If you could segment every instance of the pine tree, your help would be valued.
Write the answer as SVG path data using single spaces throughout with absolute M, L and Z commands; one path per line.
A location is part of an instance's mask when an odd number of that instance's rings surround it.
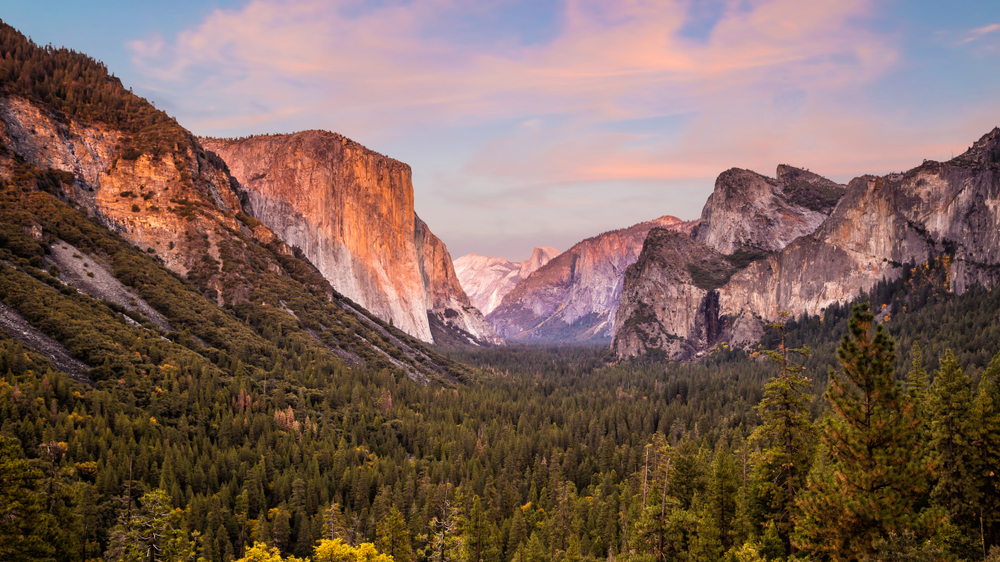
M 936 480 L 931 496 L 935 503 L 946 510 L 952 524 L 959 527 L 962 537 L 960 545 L 955 545 L 956 552 L 965 556 L 976 553 L 971 537 L 979 534 L 979 514 L 975 506 L 979 505 L 979 493 L 977 469 L 979 462 L 974 444 L 977 429 L 973 426 L 972 409 L 972 384 L 949 348 L 934 379 L 929 398 L 928 409 L 931 416 L 930 447 Z
M 154 562 L 160 560 L 175 560 L 193 557 L 194 546 L 183 530 L 180 513 L 171 508 L 168 495 L 163 490 L 157 489 L 143 495 L 139 499 L 137 508 L 123 512 L 118 526 L 112 529 L 108 557 L 115 560 L 133 560 L 139 562 Z
M 980 545 L 983 556 L 993 547 L 1000 544 L 1000 351 L 992 359 L 980 383 L 976 398 L 974 415 L 979 432 L 976 444 L 980 461 L 977 476 L 980 499 L 978 519 L 980 527 Z
M 793 509 L 796 496 L 804 486 L 812 455 L 813 430 L 808 409 L 810 399 L 806 394 L 810 381 L 803 374 L 804 368 L 791 362 L 789 353 L 807 358 L 811 353 L 808 347 L 789 349 L 786 343 L 786 323 L 788 314 L 783 312 L 780 320 L 769 325 L 781 335 L 778 350 L 761 350 L 762 354 L 781 367 L 778 375 L 770 379 L 765 387 L 764 396 L 757 408 L 762 424 L 754 431 L 753 439 L 764 443 L 761 462 L 758 466 L 760 485 L 758 491 L 768 509 L 767 519 L 773 521 L 786 547 L 790 547 L 790 538 L 793 528 Z
M 376 530 L 377 536 L 376 545 L 381 552 L 390 556 L 397 562 L 410 562 L 414 559 L 410 539 L 410 531 L 402 514 L 393 504 L 390 508 L 385 519 L 378 521 Z
M 17 440 L 0 435 L 0 560 L 49 560 L 54 552 L 51 546 L 46 540 L 44 530 L 55 523 L 46 512 L 44 499 L 37 489 L 38 483 L 42 476 L 41 471 L 31 467 L 29 463 L 23 456 L 20 445 Z
M 880 325 L 872 332 L 874 317 L 866 303 L 855 307 L 849 322 L 849 334 L 844 336 L 837 354 L 843 373 L 830 372 L 830 383 L 825 396 L 830 403 L 834 414 L 822 427 L 821 439 L 830 462 L 820 462 L 809 478 L 807 491 L 799 497 L 798 505 L 801 511 L 792 540 L 797 547 L 828 556 L 833 560 L 852 560 L 873 552 L 875 540 L 910 529 L 922 536 L 929 532 L 915 508 L 915 502 L 926 489 L 927 468 L 920 455 L 913 452 L 921 445 L 915 441 L 917 424 L 911 400 L 894 378 L 895 351 L 893 341 Z

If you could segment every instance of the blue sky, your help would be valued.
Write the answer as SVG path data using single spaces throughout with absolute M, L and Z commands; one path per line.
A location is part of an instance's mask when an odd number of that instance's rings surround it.
M 86 3 L 37 0 L 4 7 L 0 17 L 41 44 L 71 47 L 103 61 L 126 84 L 200 135 L 231 136 L 319 128 L 335 131 L 412 166 L 417 211 L 456 256 L 471 252 L 523 260 L 535 245 L 565 249 L 585 237 L 667 214 L 695 219 L 721 171 L 737 166 L 772 175 L 778 163 L 797 165 L 842 181 L 866 173 L 882 174 L 959 153 L 1000 122 L 1000 3 L 838 0 L 656 0 L 406 0 L 276 0 L 152 3 L 122 2 Z

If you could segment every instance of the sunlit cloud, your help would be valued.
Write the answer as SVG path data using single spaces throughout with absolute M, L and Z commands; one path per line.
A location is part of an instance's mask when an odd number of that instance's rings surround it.
M 706 9 L 697 0 L 570 0 L 552 5 L 514 1 L 417 0 L 402 2 L 256 0 L 237 10 L 216 10 L 197 26 L 168 39 L 156 37 L 130 44 L 134 65 L 144 74 L 146 90 L 169 92 L 188 126 L 198 134 L 229 135 L 322 128 L 338 131 L 383 153 L 395 147 L 414 168 L 419 208 L 436 232 L 459 236 L 465 222 L 486 229 L 492 220 L 506 229 L 522 220 L 519 235 L 546 219 L 560 225 L 558 210 L 606 219 L 596 230 L 612 228 L 670 213 L 690 219 L 697 215 L 718 173 L 734 165 L 771 173 L 778 162 L 797 164 L 831 176 L 898 169 L 945 149 L 934 139 L 898 135 L 905 116 L 874 112 L 864 88 L 900 63 L 898 38 L 869 25 L 875 9 L 871 0 L 719 0 Z M 521 25 L 505 25 L 501 16 L 514 9 L 547 10 L 525 20 L 547 22 L 526 37 Z M 614 186 L 615 200 L 599 202 L 591 193 L 597 185 Z M 997 31 L 1000 26 L 991 24 L 968 32 L 968 42 Z M 635 202 L 658 182 L 657 201 Z M 489 134 L 453 135 L 453 131 L 489 130 Z M 487 212 L 512 214 L 487 219 Z
M 1000 31 L 1000 24 L 993 23 L 985 26 L 976 28 L 969 31 L 964 39 L 959 42 L 959 44 L 964 44 L 976 41 L 987 35 Z

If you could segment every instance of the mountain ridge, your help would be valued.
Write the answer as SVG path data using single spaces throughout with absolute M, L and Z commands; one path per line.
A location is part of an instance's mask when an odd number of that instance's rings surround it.
M 731 251 L 730 263 L 744 247 L 762 250 L 740 264 L 724 284 L 685 304 L 690 313 L 704 312 L 703 325 L 719 326 L 711 335 L 691 323 L 674 323 L 659 305 L 655 286 L 677 292 L 684 285 L 690 293 L 691 281 L 671 278 L 669 270 L 655 264 L 664 262 L 649 255 L 638 262 L 649 265 L 642 271 L 630 271 L 618 323 L 625 331 L 616 332 L 613 346 L 618 357 L 633 357 L 657 349 L 672 358 L 692 358 L 720 341 L 741 347 L 752 345 L 763 335 L 763 323 L 776 320 L 781 310 L 794 315 L 817 315 L 828 306 L 848 302 L 883 280 L 891 281 L 901 276 L 906 263 L 920 264 L 947 255 L 948 284 L 951 291 L 961 293 L 973 285 L 995 286 L 1000 280 L 1000 146 L 1000 131 L 997 127 L 974 143 L 968 151 L 945 163 L 928 161 L 906 172 L 881 176 L 863 176 L 852 180 L 834 205 L 830 203 L 841 186 L 814 174 L 803 179 L 805 171 L 781 165 L 773 183 L 758 174 L 738 172 L 745 180 L 737 188 L 748 185 L 771 195 L 745 202 L 751 213 L 739 213 L 739 198 L 751 196 L 734 188 L 732 170 L 722 173 L 693 238 L 718 249 Z M 818 202 L 830 213 L 817 225 L 814 216 L 782 212 L 790 198 L 783 196 L 790 180 L 799 191 L 798 200 L 807 204 Z M 789 241 L 789 236 L 814 223 L 814 229 Z M 647 250 L 662 253 L 666 251 L 661 245 Z M 801 193 L 811 185 L 816 194 Z M 753 241 L 771 241 L 770 247 Z M 783 226 L 774 216 L 789 222 Z M 753 216 L 769 219 L 754 222 Z

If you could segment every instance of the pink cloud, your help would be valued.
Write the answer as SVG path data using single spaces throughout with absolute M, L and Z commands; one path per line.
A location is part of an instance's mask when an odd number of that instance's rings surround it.
M 965 38 L 957 43 L 960 45 L 976 41 L 987 35 L 1000 31 L 1000 24 L 992 24 L 969 30 Z
M 340 14 L 338 5 L 312 0 L 292 3 L 258 0 L 239 11 L 216 11 L 198 27 L 181 34 L 168 46 L 158 41 L 132 43 L 136 62 L 154 82 L 186 83 L 209 94 L 237 99 L 248 94 L 275 103 L 305 97 L 334 106 L 337 114 L 355 113 L 359 127 L 403 126 L 448 121 L 463 123 L 555 112 L 579 112 L 588 120 L 645 116 L 649 108 L 624 105 L 620 98 L 643 88 L 663 88 L 666 102 L 696 110 L 703 92 L 742 85 L 757 90 L 751 94 L 768 95 L 766 79 L 780 77 L 811 89 L 842 85 L 852 77 L 876 74 L 892 61 L 892 49 L 880 37 L 842 25 L 847 19 L 864 13 L 866 2 L 819 1 L 803 5 L 783 0 L 762 3 L 748 14 L 734 13 L 720 21 L 708 45 L 696 45 L 674 36 L 686 16 L 683 3 L 638 1 L 607 3 L 600 19 L 581 1 L 566 3 L 562 33 L 548 45 L 525 47 L 472 48 L 420 36 L 423 28 L 446 12 L 463 9 L 463 2 L 421 1 L 375 10 L 350 19 Z M 889 54 L 872 58 L 872 52 Z
M 132 43 L 133 60 L 147 78 L 146 88 L 176 93 L 184 123 L 201 134 L 240 134 L 310 128 L 333 129 L 383 152 L 382 145 L 426 146 L 435 131 L 483 127 L 491 132 L 440 147 L 432 165 L 412 161 L 414 176 L 433 183 L 423 206 L 449 210 L 479 196 L 494 202 L 510 197 L 512 209 L 523 203 L 555 206 L 586 205 L 588 196 L 570 193 L 601 182 L 703 186 L 704 194 L 682 210 L 656 209 L 632 222 L 671 212 L 693 219 L 718 173 L 736 165 L 771 174 L 778 163 L 796 164 L 832 176 L 902 169 L 927 158 L 947 156 L 952 142 L 969 143 L 994 116 L 969 107 L 953 117 L 950 130 L 939 129 L 934 141 L 919 133 L 904 112 L 874 112 L 863 87 L 887 73 L 901 57 L 895 36 L 875 32 L 863 23 L 872 15 L 874 0 L 732 0 L 704 42 L 681 37 L 691 0 L 565 0 L 557 32 L 549 41 L 527 45 L 504 39 L 469 43 L 443 34 L 440 22 L 489 5 L 461 0 L 416 0 L 370 9 L 351 1 L 301 0 L 255 0 L 241 9 L 215 11 L 197 26 L 167 40 L 157 38 Z M 679 114 L 689 116 L 671 131 L 609 132 L 607 123 Z M 977 38 L 1000 30 L 996 24 L 969 32 Z M 490 222 L 472 212 L 461 219 L 479 226 Z M 433 223 L 435 210 L 420 212 Z

